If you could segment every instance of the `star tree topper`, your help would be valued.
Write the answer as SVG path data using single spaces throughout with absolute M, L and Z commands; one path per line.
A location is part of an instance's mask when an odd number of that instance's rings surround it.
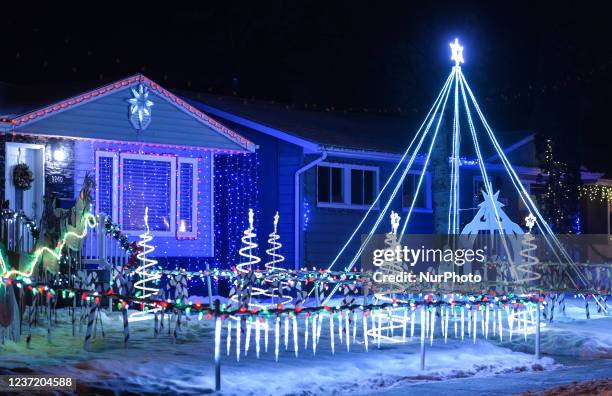
M 526 217 L 525 218 L 526 225 L 529 229 L 528 233 L 529 232 L 530 234 L 533 227 L 535 224 L 536 220 L 535 216 L 531 213 Z
M 462 63 L 464 63 L 463 52 L 464 47 L 460 45 L 458 40 L 456 37 L 455 41 L 450 43 L 450 47 L 452 52 L 451 60 L 455 61 L 455 66 L 459 66 Z
M 150 100 L 148 99 L 149 91 L 147 87 L 141 84 L 136 88 L 131 89 L 133 97 L 127 100 L 130 104 L 129 109 L 129 118 L 132 125 L 136 130 L 141 131 L 147 128 L 151 121 L 151 107 L 155 104 Z

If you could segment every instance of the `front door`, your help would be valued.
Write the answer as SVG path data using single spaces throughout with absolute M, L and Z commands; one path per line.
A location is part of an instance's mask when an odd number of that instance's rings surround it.
M 14 143 L 6 142 L 5 171 L 5 199 L 9 201 L 9 207 L 14 210 L 23 210 L 28 217 L 38 221 L 42 215 L 45 180 L 44 171 L 44 145 L 20 143 Z M 16 187 L 13 180 L 13 174 L 15 166 L 20 163 L 25 163 L 31 171 L 34 179 L 29 189 L 23 190 Z

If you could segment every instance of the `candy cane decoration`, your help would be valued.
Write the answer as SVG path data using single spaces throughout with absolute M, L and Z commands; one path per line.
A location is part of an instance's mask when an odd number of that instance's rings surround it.
M 96 315 L 97 305 L 93 303 L 89 312 L 87 326 L 86 334 L 85 338 L 84 347 L 87 350 L 89 350 L 92 337 L 92 335 L 93 327 Z

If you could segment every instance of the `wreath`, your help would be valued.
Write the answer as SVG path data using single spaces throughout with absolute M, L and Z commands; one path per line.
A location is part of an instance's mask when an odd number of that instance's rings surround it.
M 28 165 L 24 163 L 20 163 L 15 166 L 13 173 L 13 182 L 16 187 L 23 190 L 27 190 L 32 187 L 32 183 L 34 179 L 33 174 Z

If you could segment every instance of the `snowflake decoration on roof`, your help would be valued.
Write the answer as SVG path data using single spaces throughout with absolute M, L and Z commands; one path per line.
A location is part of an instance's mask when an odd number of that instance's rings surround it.
M 129 119 L 133 127 L 137 130 L 141 131 L 147 128 L 151 121 L 151 107 L 155 104 L 150 100 L 148 99 L 149 91 L 147 87 L 140 83 L 137 87 L 131 89 L 133 97 L 127 100 L 130 104 L 129 109 Z

